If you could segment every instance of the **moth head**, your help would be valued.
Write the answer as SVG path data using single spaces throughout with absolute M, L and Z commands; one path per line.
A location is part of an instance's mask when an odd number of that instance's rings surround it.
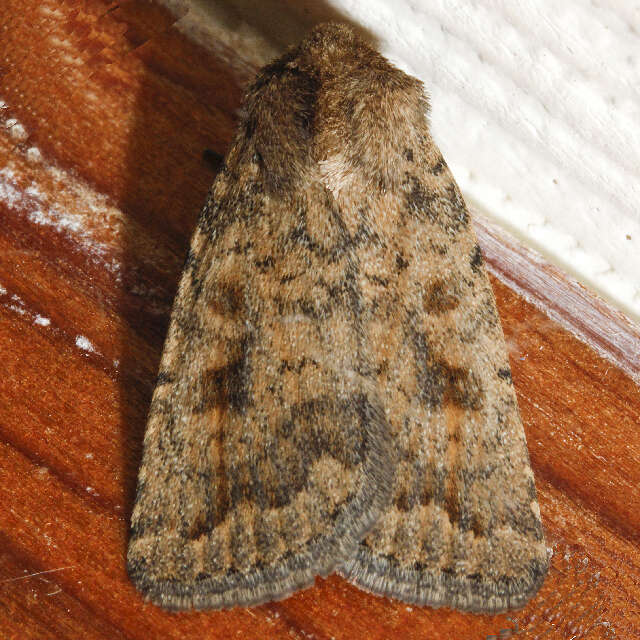
M 392 189 L 402 183 L 406 169 L 403 160 L 409 151 L 418 156 L 428 134 L 427 114 L 428 104 L 421 82 L 394 67 L 353 30 L 345 25 L 329 23 L 317 26 L 301 44 L 262 70 L 247 94 L 236 146 L 243 162 L 260 166 L 268 189 L 285 193 L 317 166 L 328 168 L 339 185 L 348 185 L 348 177 L 357 173 L 373 188 Z
M 298 65 L 317 80 L 317 90 L 313 123 L 313 158 L 337 174 L 351 175 L 356 172 L 367 180 L 373 188 L 391 189 L 403 182 L 406 166 L 402 160 L 410 149 L 413 156 L 418 156 L 428 134 L 428 102 L 421 82 L 393 66 L 354 31 L 346 25 L 331 23 L 317 26 L 300 46 L 297 53 Z

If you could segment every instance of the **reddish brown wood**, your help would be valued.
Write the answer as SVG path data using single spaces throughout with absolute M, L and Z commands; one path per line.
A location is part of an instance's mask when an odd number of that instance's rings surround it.
M 213 176 L 201 153 L 208 148 L 223 152 L 229 142 L 246 75 L 180 35 L 169 12 L 149 2 L 133 1 L 120 6 L 98 1 L 5 0 L 0 10 L 0 179 L 0 447 L 0 639 L 131 638 L 369 639 L 478 638 L 520 631 L 527 638 L 632 638 L 640 636 L 640 402 L 637 329 L 569 279 L 480 220 L 478 225 L 510 351 L 513 372 L 540 496 L 542 516 L 554 554 L 551 572 L 539 594 L 524 610 L 501 616 L 479 616 L 415 607 L 366 594 L 334 575 L 280 603 L 226 612 L 171 614 L 143 602 L 128 580 L 124 568 L 128 524 L 146 414 L 171 304 L 189 234 Z

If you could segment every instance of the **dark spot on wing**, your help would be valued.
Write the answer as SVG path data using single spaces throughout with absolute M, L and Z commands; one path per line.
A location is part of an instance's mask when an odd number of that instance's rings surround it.
M 205 370 L 197 384 L 196 396 L 197 400 L 193 409 L 193 413 L 201 413 L 217 407 L 227 408 L 235 412 L 243 412 L 247 407 L 250 400 L 249 389 L 250 379 L 248 348 L 248 338 L 244 337 L 238 349 L 238 357 L 228 364 L 222 367 Z
M 403 255 L 399 253 L 397 254 L 396 255 L 396 267 L 398 271 L 402 271 L 405 269 L 409 266 L 409 262 L 402 256 Z
M 452 366 L 443 359 L 435 357 L 431 349 L 427 336 L 420 332 L 413 332 L 411 342 L 421 383 L 420 392 L 420 400 L 424 405 L 434 407 L 449 403 L 464 409 L 478 410 L 482 407 L 484 398 L 484 391 L 478 377 L 470 370 Z
M 423 307 L 426 312 L 430 314 L 440 314 L 449 311 L 458 307 L 460 303 L 460 295 L 451 284 L 442 280 L 438 279 L 431 286 L 423 295 Z
M 447 166 L 447 165 L 443 157 L 440 154 L 435 164 L 430 168 L 430 172 L 435 175 L 441 174 Z
M 476 243 L 471 254 L 470 264 L 474 272 L 479 273 L 480 269 L 483 264 L 483 258 L 482 253 L 480 247 Z
M 437 214 L 432 204 L 436 197 L 434 194 L 426 189 L 415 176 L 409 175 L 405 183 L 405 200 L 410 214 L 421 220 L 429 219 L 434 223 L 437 218 Z

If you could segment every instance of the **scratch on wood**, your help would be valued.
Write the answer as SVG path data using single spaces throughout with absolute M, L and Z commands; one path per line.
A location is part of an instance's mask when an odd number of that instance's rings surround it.
M 70 566 L 37 572 L 23 576 L 0 580 L 0 584 L 22 580 L 41 575 L 71 569 L 77 568 L 77 565 Z

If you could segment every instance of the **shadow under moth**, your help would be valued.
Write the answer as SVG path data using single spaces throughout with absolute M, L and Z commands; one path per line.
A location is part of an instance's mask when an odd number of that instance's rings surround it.
M 298 46 L 261 71 L 247 93 L 238 130 L 194 231 L 174 306 L 148 419 L 128 552 L 128 571 L 135 585 L 154 603 L 171 609 L 244 607 L 283 598 L 335 570 L 367 591 L 413 603 L 489 613 L 523 605 L 538 589 L 549 567 L 535 487 L 495 301 L 463 198 L 428 130 L 427 102 L 421 83 L 395 68 L 345 25 L 327 24 L 318 27 Z

